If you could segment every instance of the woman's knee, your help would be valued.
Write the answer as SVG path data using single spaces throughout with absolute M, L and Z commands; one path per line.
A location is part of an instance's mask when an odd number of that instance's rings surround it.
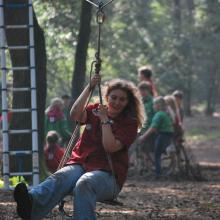
M 74 190 L 74 193 L 81 193 L 90 192 L 94 192 L 94 191 L 90 177 L 86 175 L 83 175 L 76 183 Z

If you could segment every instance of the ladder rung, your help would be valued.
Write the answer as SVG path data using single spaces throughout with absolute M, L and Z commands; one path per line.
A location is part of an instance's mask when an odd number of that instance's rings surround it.
M 22 130 L 9 130 L 9 133 L 12 134 L 20 134 L 31 133 L 31 129 L 22 129 L 24 130 L 20 129 Z
M 9 88 L 6 90 L 9 90 L 15 92 L 20 92 L 29 91 L 32 89 L 28 88 Z
M 20 50 L 25 49 L 34 48 L 34 46 L 24 45 L 20 46 L 9 46 L 1 47 L 1 49 L 7 49 L 16 50 Z
M 5 68 L 0 68 L 3 70 L 8 70 L 6 71 L 13 70 L 28 70 L 34 67 L 22 66 L 24 67 L 15 67 L 7 68 L 9 67 Z
M 9 109 L 10 112 L 17 113 L 30 112 L 31 112 L 31 109 L 29 108 L 22 108 L 24 109 L 20 108 L 22 109 Z
M 18 151 L 10 151 L 9 154 L 11 155 L 24 154 L 28 154 L 26 155 L 32 154 L 32 151 L 25 150 L 22 150 Z
M 17 29 L 30 28 L 35 26 L 31 25 L 28 25 L 24 24 L 26 25 L 8 25 L 0 26 L 0 28 L 13 29 Z
M 33 175 L 33 173 L 31 172 L 12 172 L 11 171 L 10 176 L 26 176 Z

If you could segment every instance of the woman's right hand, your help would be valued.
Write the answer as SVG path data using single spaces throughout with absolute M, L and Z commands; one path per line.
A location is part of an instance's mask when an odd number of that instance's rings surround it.
M 92 88 L 94 88 L 97 84 L 101 82 L 101 78 L 100 74 L 94 74 L 91 79 L 90 86 Z

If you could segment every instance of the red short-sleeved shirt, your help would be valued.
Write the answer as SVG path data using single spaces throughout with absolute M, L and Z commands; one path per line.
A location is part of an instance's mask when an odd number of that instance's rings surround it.
M 49 151 L 47 146 L 44 150 L 44 153 L 46 165 L 49 171 L 52 173 L 56 172 L 60 162 L 62 158 L 64 153 L 64 149 L 59 146 L 60 145 L 55 145 L 53 151 L 54 152 L 49 152 Z
M 94 112 L 97 108 L 99 104 L 95 104 L 87 107 L 87 117 L 86 124 L 85 128 L 81 137 L 78 141 L 73 151 L 70 159 L 66 164 L 80 164 L 84 167 L 86 171 L 100 170 L 111 171 L 108 162 L 104 148 L 102 144 L 102 139 L 100 119 Z M 118 140 L 122 143 L 123 147 L 122 149 L 118 151 L 111 154 L 110 155 L 112 159 L 114 170 L 119 185 L 121 188 L 125 180 L 127 175 L 128 165 L 128 149 L 134 140 L 137 134 L 137 120 L 130 117 L 123 115 L 121 115 L 113 119 L 112 130 L 115 137 Z

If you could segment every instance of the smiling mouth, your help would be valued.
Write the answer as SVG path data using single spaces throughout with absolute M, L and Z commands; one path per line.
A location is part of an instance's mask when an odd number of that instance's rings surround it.
M 118 111 L 119 109 L 120 111 L 120 107 L 116 107 L 112 106 L 113 109 Z

